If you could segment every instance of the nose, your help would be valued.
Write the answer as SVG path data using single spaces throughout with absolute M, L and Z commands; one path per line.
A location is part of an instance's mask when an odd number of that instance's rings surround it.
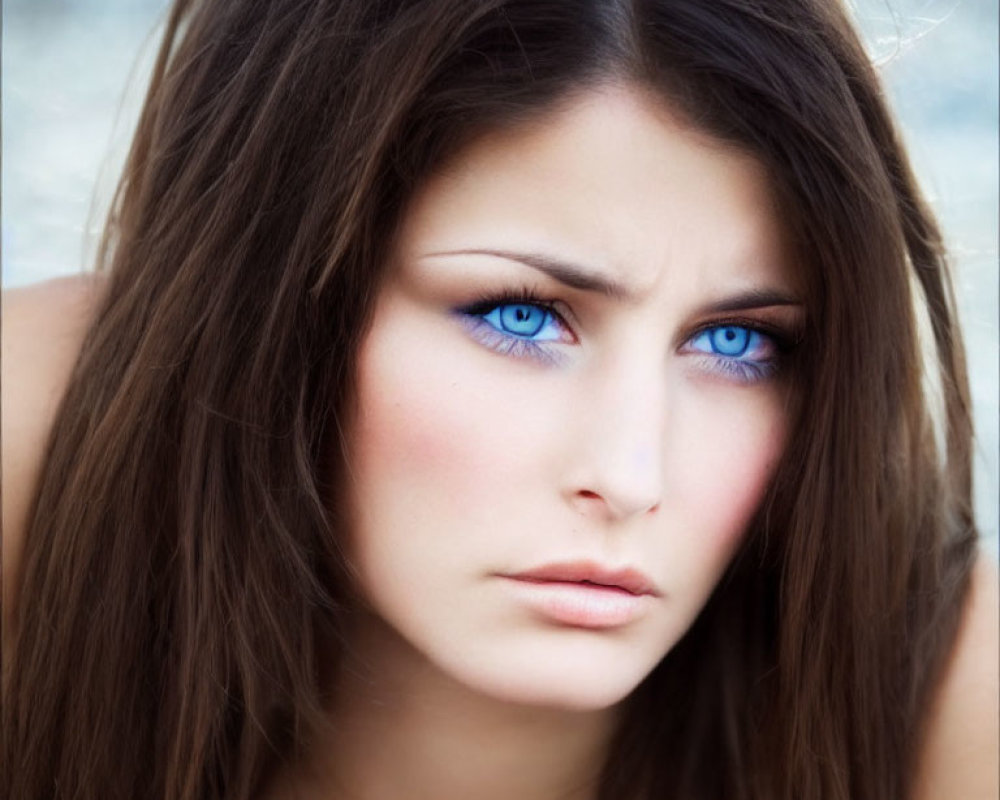
M 623 520 L 657 512 L 664 496 L 666 404 L 665 380 L 660 370 L 632 370 L 630 375 L 623 369 L 617 369 L 586 394 L 580 403 L 582 427 L 573 430 L 574 440 L 570 447 L 573 466 L 569 472 L 570 478 L 565 485 L 571 503 L 581 513 L 611 521 Z

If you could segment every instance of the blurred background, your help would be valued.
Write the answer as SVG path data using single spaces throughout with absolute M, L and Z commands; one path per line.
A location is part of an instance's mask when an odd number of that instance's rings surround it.
M 2 214 L 0 220 L 3 287 L 12 287 L 90 268 L 100 229 L 131 135 L 165 14 L 166 0 L 2 0 Z M 1000 354 L 998 347 L 998 91 L 998 9 L 996 0 L 851 0 L 850 4 L 872 57 L 879 68 L 902 127 L 920 180 L 942 222 L 952 252 L 971 375 L 978 435 L 976 467 L 978 520 L 993 552 L 997 554 Z

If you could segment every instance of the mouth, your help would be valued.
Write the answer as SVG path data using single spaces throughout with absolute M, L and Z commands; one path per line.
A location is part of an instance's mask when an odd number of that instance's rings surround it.
M 652 581 L 643 573 L 634 569 L 611 569 L 592 562 L 566 562 L 546 565 L 533 569 L 505 576 L 513 580 L 529 583 L 548 584 L 573 584 L 588 588 L 621 592 L 635 596 L 649 595 L 656 597 L 661 596 Z
M 606 568 L 590 561 L 546 565 L 535 569 L 500 576 L 509 580 L 517 597 L 534 616 L 548 624 L 564 627 L 597 631 L 623 627 L 638 620 L 650 611 L 656 598 L 661 596 L 652 581 L 641 572 L 631 569 L 618 570 Z

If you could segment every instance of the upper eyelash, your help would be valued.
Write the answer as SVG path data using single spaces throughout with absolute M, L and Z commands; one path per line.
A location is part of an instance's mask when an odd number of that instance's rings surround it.
M 516 289 L 501 290 L 496 292 L 484 293 L 470 303 L 456 309 L 457 313 L 474 325 L 490 342 L 483 342 L 491 349 L 503 355 L 510 355 L 516 358 L 529 358 L 544 364 L 557 366 L 563 363 L 564 356 L 551 346 L 556 342 L 537 342 L 495 328 L 484 319 L 485 315 L 500 306 L 522 304 L 535 306 L 552 315 L 559 324 L 570 331 L 570 327 L 556 308 L 558 301 L 544 298 L 531 288 L 524 286 Z
M 706 332 L 721 328 L 737 327 L 768 338 L 772 341 L 777 352 L 767 358 L 760 360 L 745 359 L 739 356 L 727 356 L 723 354 L 697 352 L 706 362 L 706 368 L 715 373 L 744 385 L 753 385 L 771 378 L 783 371 L 787 355 L 801 341 L 801 333 L 783 327 L 764 323 L 756 319 L 732 318 L 716 319 L 699 326 L 685 338 L 684 345 L 688 344 Z
M 705 331 L 727 327 L 737 327 L 766 336 L 774 342 L 780 354 L 784 354 L 793 349 L 799 342 L 801 337 L 798 333 L 783 327 L 762 322 L 758 319 L 751 319 L 744 317 L 729 317 L 709 321 L 698 326 L 684 336 L 683 342 L 687 343 Z
M 460 313 L 479 316 L 485 314 L 499 306 L 510 304 L 527 304 L 536 306 L 553 314 L 563 325 L 566 321 L 557 309 L 558 300 L 544 297 L 528 287 L 521 287 L 514 290 L 503 290 L 482 295 L 470 303 L 458 309 Z M 801 336 L 780 326 L 764 323 L 758 319 L 752 319 L 745 317 L 727 317 L 708 321 L 696 327 L 685 335 L 683 341 L 687 342 L 705 331 L 726 326 L 740 327 L 769 337 L 775 342 L 780 352 L 787 352 L 797 345 Z
M 556 309 L 557 300 L 544 298 L 528 287 L 522 287 L 515 290 L 502 290 L 497 292 L 483 294 L 472 302 L 458 309 L 460 313 L 477 316 L 483 315 L 499 306 L 517 304 L 533 305 L 552 313 L 559 321 L 565 324 L 563 318 Z

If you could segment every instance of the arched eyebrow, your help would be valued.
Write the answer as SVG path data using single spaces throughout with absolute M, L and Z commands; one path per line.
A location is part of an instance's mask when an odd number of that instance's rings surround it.
M 636 300 L 638 293 L 617 280 L 588 268 L 546 255 L 496 249 L 464 249 L 460 250 L 434 252 L 426 255 L 435 257 L 446 256 L 485 255 L 517 262 L 542 272 L 554 280 L 574 289 L 599 293 L 613 299 L 624 302 L 632 302 Z

